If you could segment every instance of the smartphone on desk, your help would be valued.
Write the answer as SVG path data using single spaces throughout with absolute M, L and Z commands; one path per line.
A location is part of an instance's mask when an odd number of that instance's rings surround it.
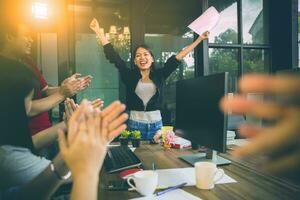
M 131 187 L 128 184 L 126 179 L 124 180 L 117 180 L 109 181 L 107 186 L 107 190 L 114 191 L 129 191 L 127 190 Z

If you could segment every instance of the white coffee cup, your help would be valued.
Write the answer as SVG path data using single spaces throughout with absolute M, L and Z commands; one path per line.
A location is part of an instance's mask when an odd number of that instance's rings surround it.
M 223 169 L 218 169 L 216 165 L 217 164 L 215 164 L 211 162 L 198 162 L 194 164 L 195 168 L 196 184 L 196 186 L 197 188 L 202 189 L 210 189 L 214 188 L 214 184 L 221 179 L 224 175 L 224 173 Z
M 133 174 L 133 176 L 129 177 L 127 180 L 127 182 L 131 187 L 133 189 L 140 193 L 140 194 L 144 196 L 148 196 L 153 194 L 157 186 L 158 182 L 158 175 L 155 171 L 149 170 L 143 170 L 145 171 L 140 171 Z M 129 181 L 133 180 L 135 184 L 135 186 Z

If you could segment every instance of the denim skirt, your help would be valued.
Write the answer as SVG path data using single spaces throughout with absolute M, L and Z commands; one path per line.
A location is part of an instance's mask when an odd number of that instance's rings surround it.
M 150 123 L 148 123 L 136 121 L 129 119 L 127 123 L 128 129 L 129 131 L 138 130 L 141 132 L 141 139 L 146 140 L 152 140 L 156 132 L 161 129 L 162 125 L 162 120 L 156 122 Z

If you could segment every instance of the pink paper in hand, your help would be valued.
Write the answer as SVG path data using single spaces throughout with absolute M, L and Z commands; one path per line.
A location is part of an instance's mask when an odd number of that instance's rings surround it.
M 218 23 L 220 19 L 220 15 L 218 11 L 212 6 L 213 7 L 208 8 L 204 13 L 191 23 L 188 27 L 192 30 L 199 35 L 202 35 L 204 32 L 209 31 L 215 27 Z

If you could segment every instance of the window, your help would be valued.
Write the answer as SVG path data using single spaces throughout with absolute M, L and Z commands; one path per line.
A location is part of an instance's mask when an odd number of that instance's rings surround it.
M 264 8 L 264 0 L 243 0 L 242 3 L 242 12 L 243 18 L 242 16 L 243 28 L 243 40 L 245 44 L 268 44 L 269 40 L 268 35 L 267 25 L 268 23 L 267 19 L 268 19 L 266 10 L 262 8 Z
M 96 78 L 93 79 L 91 85 L 85 90 L 77 94 L 77 99 L 79 103 L 81 100 L 86 99 L 93 100 L 99 98 L 103 99 L 105 103 L 105 106 L 108 105 L 115 100 L 119 99 L 119 79 L 118 72 L 114 65 L 108 62 L 104 54 L 103 49 L 104 48 L 97 44 L 95 34 L 91 33 L 78 33 L 77 31 L 76 36 L 75 56 L 76 68 L 76 72 L 77 72 L 83 75 L 91 75 Z
M 214 6 L 220 13 L 221 19 L 217 26 L 211 31 L 211 35 L 209 41 L 209 70 L 205 74 L 212 74 L 222 72 L 229 72 L 229 90 L 234 93 L 236 86 L 237 78 L 246 73 L 264 73 L 270 71 L 270 58 L 269 54 L 270 48 L 268 34 L 269 36 L 268 23 L 268 13 L 267 6 L 268 0 L 228 0 L 224 1 L 208 0 L 208 6 Z
M 109 63 L 104 54 L 103 47 L 98 44 L 94 33 L 88 28 L 91 21 L 91 16 L 96 17 L 99 21 L 101 28 L 103 28 L 106 36 L 113 45 L 116 50 L 125 61 L 129 61 L 130 53 L 130 38 L 129 19 L 128 15 L 129 11 L 129 7 L 123 2 L 110 4 L 108 3 L 100 7 L 97 3 L 89 2 L 76 1 L 76 6 L 74 7 L 75 51 L 75 71 L 84 75 L 92 75 L 94 78 L 91 84 L 88 88 L 77 95 L 78 102 L 85 98 L 91 100 L 98 98 L 104 99 L 105 106 L 118 99 L 120 99 L 120 83 L 118 70 L 116 68 L 113 64 Z M 118 12 L 100 12 L 101 9 L 105 10 L 109 8 L 118 10 Z M 94 9 L 93 6 L 97 6 Z
M 254 73 L 252 72 L 259 73 L 267 73 L 269 69 L 268 70 L 269 62 L 269 51 L 267 50 L 248 49 L 244 49 L 243 56 L 244 56 L 243 63 L 244 69 L 243 73 Z
M 209 51 L 209 60 L 210 74 L 218 73 L 223 72 L 229 72 L 229 91 L 235 91 L 236 84 L 238 72 L 238 49 L 214 48 L 210 48 Z
M 220 13 L 220 20 L 217 26 L 211 32 L 209 40 L 209 43 L 228 44 L 237 44 L 238 42 L 238 23 L 237 18 L 238 20 L 237 5 L 237 0 L 233 0 L 235 1 L 209 1 L 210 5 L 216 7 L 217 9 Z M 221 6 L 223 10 L 221 11 L 219 6 Z

